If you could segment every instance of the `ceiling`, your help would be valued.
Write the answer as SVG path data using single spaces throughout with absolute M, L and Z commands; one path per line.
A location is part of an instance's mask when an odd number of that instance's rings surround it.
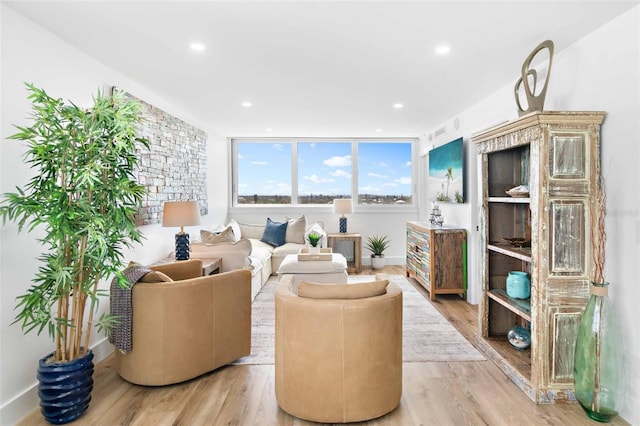
M 3 2 L 79 49 L 170 102 L 223 136 L 419 136 L 449 119 L 505 85 L 515 83 L 525 58 L 544 39 L 553 39 L 557 53 L 635 5 L 638 1 L 332 1 L 24 1 Z M 194 40 L 206 44 L 205 52 L 195 53 L 188 48 Z M 452 47 L 449 54 L 438 56 L 433 50 L 442 43 Z M 249 109 L 240 105 L 247 100 L 253 104 Z M 403 103 L 402 109 L 393 108 L 394 103 Z

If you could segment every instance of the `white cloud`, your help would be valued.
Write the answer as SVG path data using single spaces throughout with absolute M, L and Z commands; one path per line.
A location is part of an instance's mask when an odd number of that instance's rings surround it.
M 366 175 L 370 177 L 381 178 L 388 178 L 388 176 L 386 175 L 379 174 L 370 172 Z
M 411 177 L 402 177 L 400 178 L 395 180 L 395 182 L 399 183 L 404 185 L 411 184 Z
M 380 162 L 379 165 L 381 167 L 387 168 L 390 166 L 384 162 Z
M 251 164 L 258 165 L 268 165 L 269 163 L 265 161 L 252 161 Z
M 274 144 L 273 143 L 272 148 L 278 151 L 282 151 L 283 145 L 281 144 Z
M 350 155 L 346 155 L 344 156 L 335 156 L 331 157 L 328 159 L 323 161 L 323 164 L 330 167 L 346 167 L 351 165 L 351 157 Z
M 389 182 L 387 183 L 383 183 L 382 186 L 385 187 L 397 187 L 398 185 L 398 183 L 394 182 Z
M 332 173 L 330 174 L 335 177 L 347 178 L 351 178 L 351 174 L 341 169 L 337 169 Z
M 378 187 L 368 186 L 364 186 L 359 188 L 359 192 L 362 193 L 378 193 L 380 192 L 380 188 Z
M 411 167 L 412 163 L 411 161 L 407 161 L 405 164 L 406 167 Z
M 238 159 L 244 159 L 245 157 L 243 155 L 239 154 L 238 155 Z
M 303 178 L 317 184 L 318 183 L 324 183 L 333 182 L 336 180 L 329 178 L 323 178 L 314 174 L 315 175 L 307 176 L 306 176 Z

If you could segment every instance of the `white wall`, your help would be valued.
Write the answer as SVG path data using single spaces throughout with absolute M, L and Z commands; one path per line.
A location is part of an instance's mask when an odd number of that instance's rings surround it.
M 610 294 L 622 331 L 624 344 L 626 379 L 625 404 L 620 416 L 632 424 L 640 424 L 640 337 L 637 331 L 638 314 L 637 305 L 640 300 L 640 289 L 637 276 L 640 257 L 640 59 L 640 5 L 612 21 L 571 46 L 556 46 L 545 106 L 545 110 L 595 110 L 608 112 L 602 127 L 601 158 L 607 193 L 607 254 L 606 279 L 611 283 Z M 513 89 L 519 69 L 514 69 L 514 81 L 472 107 L 462 112 L 445 123 L 448 133 L 425 144 L 438 146 L 460 136 L 465 136 L 465 144 L 472 134 L 500 122 L 518 118 Z M 470 142 L 466 147 L 468 172 L 467 187 L 475 194 L 467 207 L 441 204 L 444 217 L 454 218 L 458 225 L 474 230 L 478 222 L 479 211 L 477 151 Z M 480 291 L 478 267 L 470 269 L 470 275 L 476 288 L 474 294 L 478 295 Z M 477 234 L 472 231 L 469 245 L 478 248 Z M 452 131 L 452 122 L 457 117 L 461 125 L 457 132 Z M 523 62 L 529 52 L 523 51 Z
M 0 193 L 14 191 L 16 185 L 24 186 L 32 173 L 22 162 L 23 148 L 19 142 L 5 139 L 16 131 L 11 124 L 26 124 L 30 107 L 23 82 L 29 82 L 46 90 L 50 95 L 71 100 L 80 105 L 89 105 L 98 88 L 114 85 L 124 88 L 136 96 L 209 132 L 209 173 L 227 173 L 225 140 L 149 91 L 82 53 L 0 3 L 1 35 L 1 100 Z M 17 227 L 10 223 L 0 228 L 0 425 L 12 424 L 37 406 L 38 400 L 35 392 L 36 380 L 35 376 L 38 359 L 53 350 L 54 346 L 46 332 L 39 336 L 32 334 L 24 336 L 18 325 L 10 326 L 15 314 L 15 298 L 26 291 L 37 268 L 36 254 L 43 250 L 36 240 L 38 232 L 17 234 Z M 125 254 L 125 260 L 135 259 L 143 263 L 150 263 L 167 255 L 173 248 L 173 235 L 176 229 L 162 228 L 159 224 L 141 227 L 145 237 L 144 248 L 138 247 Z M 208 221 L 217 216 L 222 221 L 226 215 L 226 182 L 221 185 L 210 179 L 209 189 L 209 214 L 202 221 Z M 112 350 L 102 335 L 94 331 L 91 345 L 96 348 L 97 360 Z M 101 302 L 101 312 L 108 310 L 108 299 Z

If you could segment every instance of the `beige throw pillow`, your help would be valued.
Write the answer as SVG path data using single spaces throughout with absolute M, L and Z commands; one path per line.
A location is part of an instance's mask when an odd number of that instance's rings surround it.
M 236 242 L 235 237 L 231 226 L 227 226 L 224 230 L 218 233 L 213 232 L 205 230 L 200 230 L 200 235 L 202 242 L 210 244 L 217 244 L 221 243 Z
M 143 276 L 143 277 L 139 279 L 139 282 L 145 283 L 168 282 L 173 282 L 173 281 L 170 277 L 163 273 L 158 271 L 151 271 Z
M 305 231 L 307 227 L 307 221 L 305 215 L 302 215 L 298 218 L 288 218 L 288 223 L 286 231 L 285 239 L 285 243 L 293 243 L 304 244 Z
M 359 299 L 378 296 L 382 295 L 386 293 L 386 288 L 389 282 L 388 280 L 379 280 L 371 282 L 352 284 L 321 284 L 302 281 L 298 287 L 298 296 L 313 299 Z

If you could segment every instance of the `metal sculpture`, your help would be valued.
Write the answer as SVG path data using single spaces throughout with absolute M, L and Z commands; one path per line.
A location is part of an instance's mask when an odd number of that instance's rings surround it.
M 551 69 L 554 47 L 554 43 L 550 40 L 546 40 L 538 45 L 525 60 L 522 67 L 521 76 L 516 83 L 514 90 L 515 94 L 516 103 L 518 107 L 519 116 L 536 111 L 542 111 L 546 95 Z M 537 79 L 538 75 L 536 70 L 530 67 L 532 61 L 537 54 L 544 49 L 548 49 L 549 53 L 549 62 L 544 85 L 538 96 L 536 94 Z M 519 91 L 521 85 L 523 85 L 527 103 L 527 109 L 524 109 L 521 104 Z

